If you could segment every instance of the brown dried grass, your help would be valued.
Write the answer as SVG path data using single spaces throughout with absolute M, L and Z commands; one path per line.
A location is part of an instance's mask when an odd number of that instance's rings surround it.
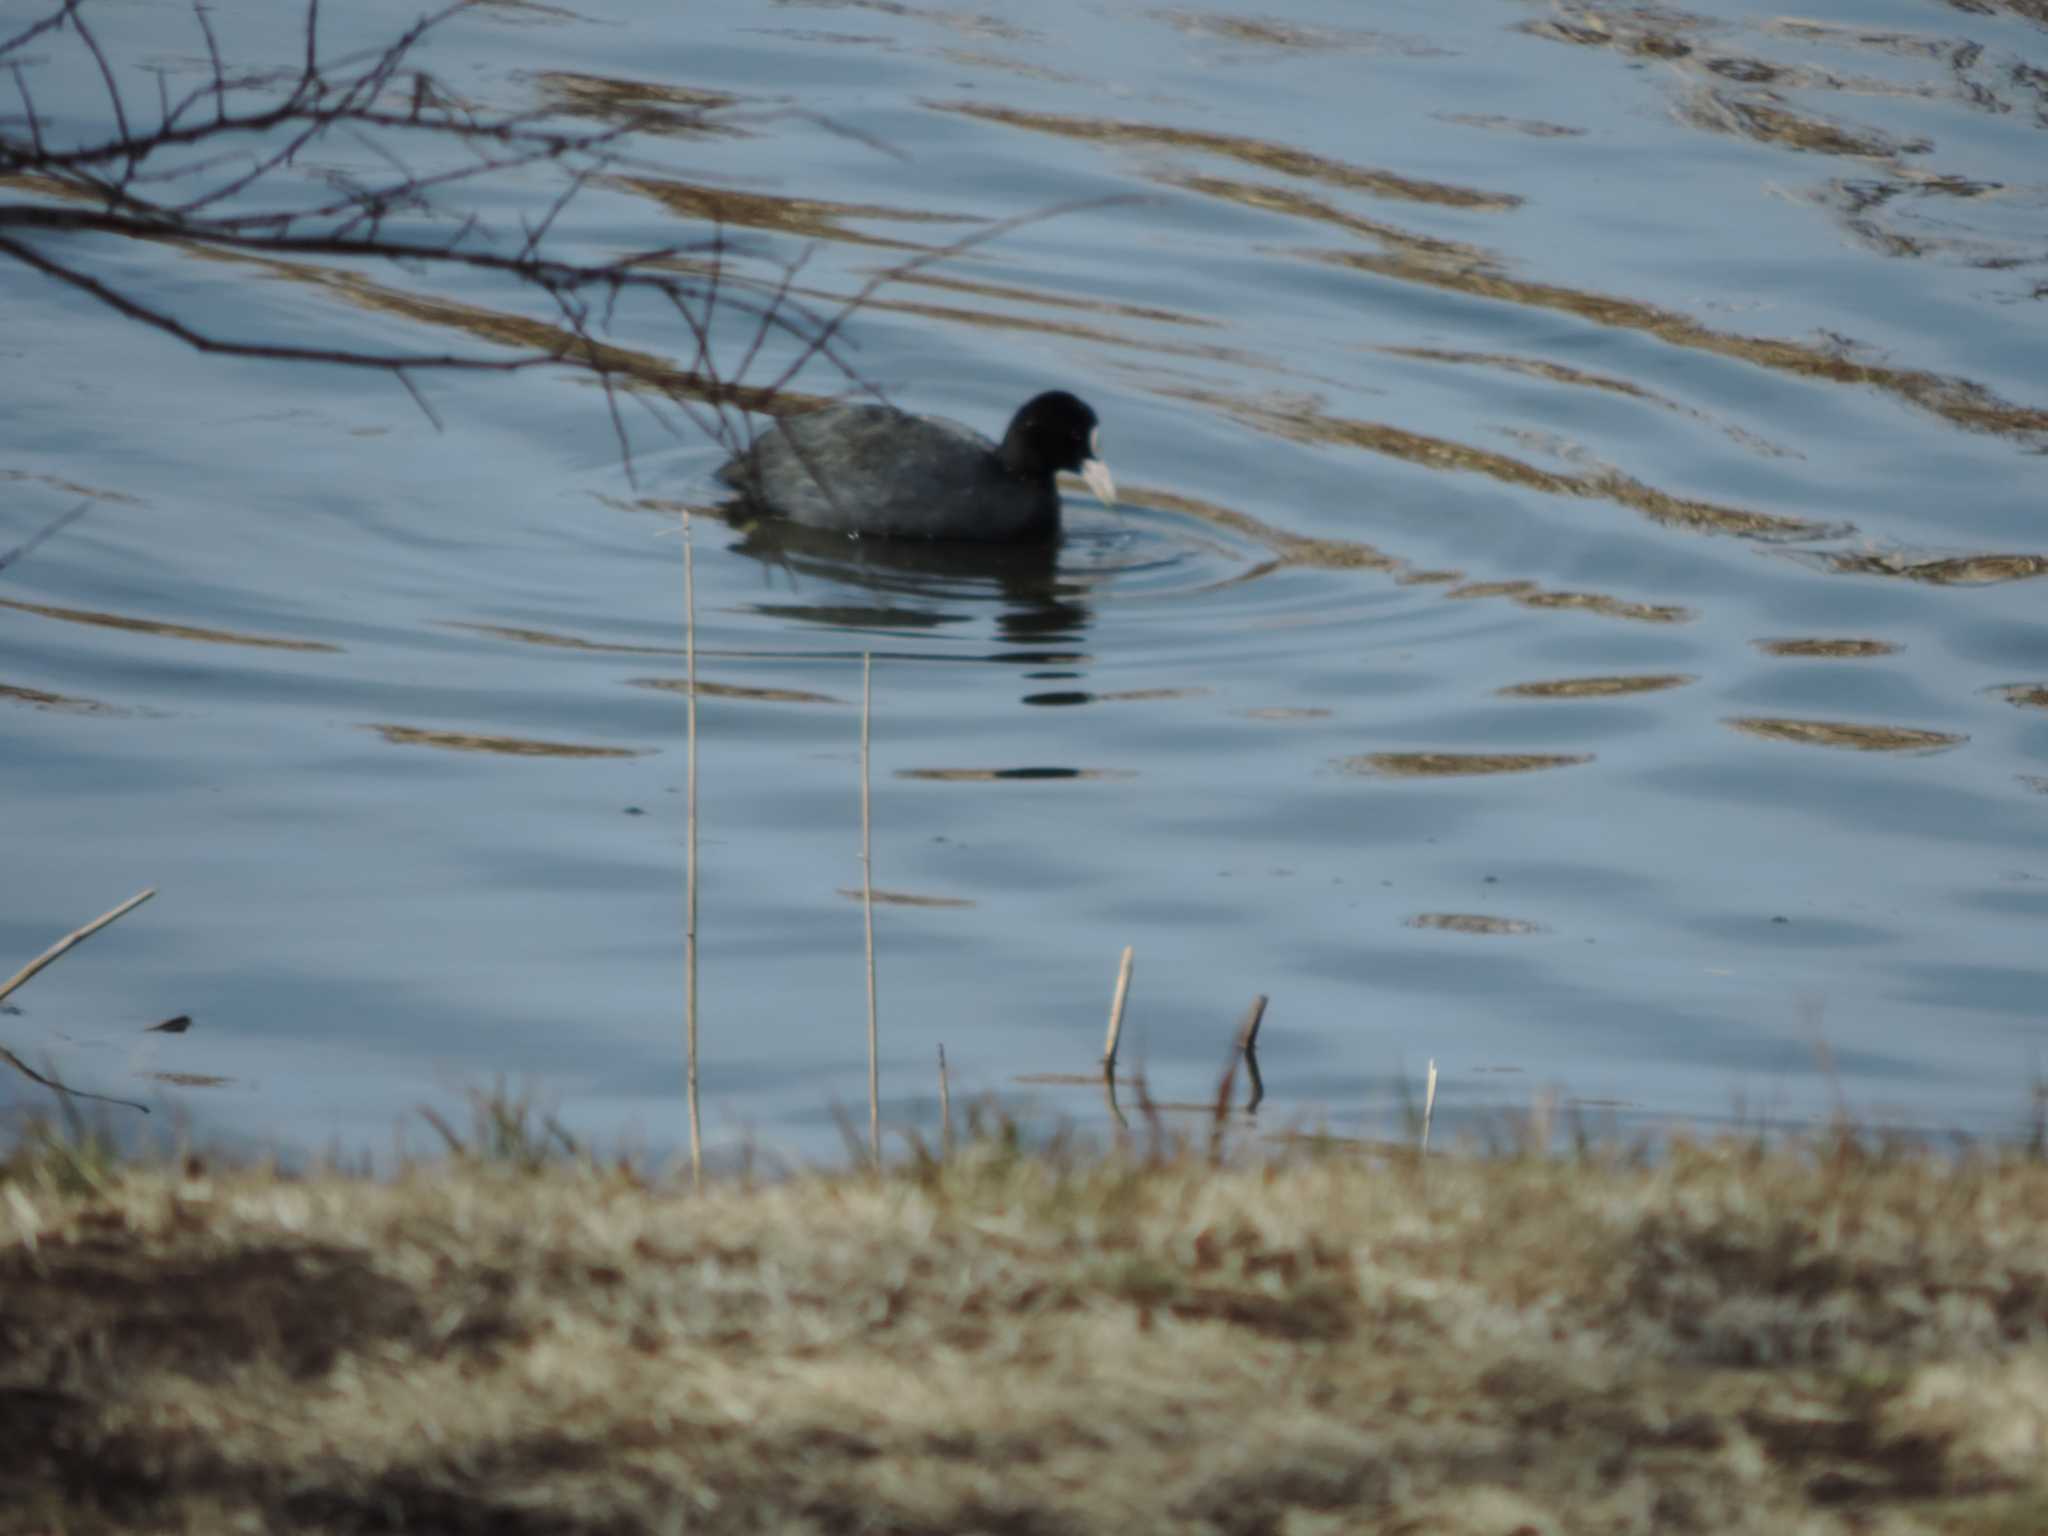
M 891 1172 L 712 1179 L 701 1193 L 566 1156 L 546 1165 L 465 1157 L 389 1179 L 202 1166 L 143 1168 L 24 1152 L 0 1180 L 0 1527 L 8 1531 L 887 1532 L 1711 1532 L 2035 1532 L 2048 1525 L 2048 1169 L 2028 1158 L 1873 1152 L 1847 1138 L 1811 1147 L 1680 1146 L 1649 1168 L 1622 1158 L 1370 1160 L 1323 1150 L 1248 1167 L 1029 1152 L 1001 1134 Z

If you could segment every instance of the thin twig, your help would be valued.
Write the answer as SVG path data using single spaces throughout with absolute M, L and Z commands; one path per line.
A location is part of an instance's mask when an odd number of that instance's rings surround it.
M 443 422 L 404 367 L 395 367 L 391 371 L 411 397 L 415 404 L 437 432 L 443 430 Z
M 863 897 L 868 1025 L 868 1090 L 870 1121 L 870 1156 L 878 1170 L 880 1161 L 877 989 L 874 935 L 870 797 L 870 736 L 872 652 L 863 652 L 863 685 L 860 751 L 861 803 L 861 859 L 863 871 Z
M 212 92 L 216 107 L 215 124 L 226 123 L 226 99 L 228 86 L 215 34 L 207 17 L 203 0 L 193 0 L 193 12 L 207 44 L 212 71 Z
M 683 305 L 684 319 L 696 345 L 696 353 L 690 365 L 690 372 L 701 375 L 710 371 L 712 366 L 710 326 L 717 310 L 720 284 L 724 269 L 725 240 L 722 221 L 714 221 L 710 255 L 708 282 L 702 296 L 703 319 L 702 323 Z M 727 427 L 726 405 L 721 391 L 713 396 L 711 403 L 722 430 Z
M 990 224 L 942 247 L 930 249 L 875 275 L 837 309 L 825 323 L 804 353 L 767 386 L 772 395 L 793 381 L 813 356 L 825 353 L 845 323 L 881 288 L 928 266 L 943 262 L 1027 225 L 1072 212 L 1083 211 L 1144 200 L 1128 193 L 1103 197 L 1078 199 Z M 852 369 L 842 366 L 842 370 L 852 376 Z
M 60 515 L 14 548 L 0 553 L 0 572 L 26 556 L 42 543 L 65 527 L 88 510 L 90 502 L 81 502 L 78 506 Z
M 1122 953 L 1109 1019 L 1102 1068 L 1105 1078 L 1113 1080 L 1125 1008 L 1134 962 L 1134 947 L 1126 946 Z
M 0 253 L 84 292 L 118 313 L 169 334 L 202 352 L 272 360 L 318 362 L 338 365 L 388 369 L 415 367 L 506 373 L 565 360 L 558 352 L 535 352 L 502 359 L 452 354 L 379 354 L 328 348 L 227 341 L 201 333 L 91 277 L 68 268 L 17 241 L 0 236 Z M 412 252 L 407 255 L 416 258 L 424 253 Z
M 127 176 L 132 176 L 139 159 L 129 127 L 122 98 L 112 70 L 95 36 L 74 8 L 68 8 L 70 22 L 98 66 L 114 114 L 120 142 L 126 149 L 128 161 Z
M 702 1157 L 699 1086 L 698 953 L 698 757 L 695 595 L 691 512 L 686 505 L 683 516 L 687 696 L 686 709 L 686 929 L 685 940 L 687 1072 L 687 1099 L 693 1187 L 702 1187 Z
M 72 1088 L 59 1081 L 43 1076 L 29 1067 L 16 1055 L 4 1047 L 0 1047 L 0 1060 L 34 1081 L 64 1095 L 112 1104 L 137 1110 L 145 1114 L 150 1113 L 148 1107 L 138 1102 Z
M 942 1158 L 950 1159 L 952 1148 L 952 1136 L 949 1080 L 944 1046 L 941 1042 L 937 1047 L 941 1111 L 941 1150 Z
M 0 1001 L 4 999 L 34 976 L 69 950 L 153 897 L 157 891 L 149 887 L 87 924 L 73 931 L 55 943 L 0 985 Z
M 76 8 L 77 0 L 67 0 L 60 9 L 30 25 L 24 30 L 0 45 L 0 57 L 14 51 L 41 33 L 61 26 L 72 11 Z
M 18 62 L 10 64 L 10 69 L 21 97 L 30 134 L 33 152 L 39 160 L 47 153 L 41 132 L 41 123 L 24 75 Z
M 308 0 L 308 13 L 305 28 L 305 56 L 304 73 L 300 89 L 304 90 L 319 79 L 317 56 L 318 0 Z
M 1269 998 L 1261 993 L 1254 999 L 1240 1027 L 1236 1048 L 1246 1067 L 1250 1088 L 1245 1108 L 1247 1115 L 1255 1113 L 1264 1096 L 1263 1082 L 1257 1059 L 1257 1039 Z

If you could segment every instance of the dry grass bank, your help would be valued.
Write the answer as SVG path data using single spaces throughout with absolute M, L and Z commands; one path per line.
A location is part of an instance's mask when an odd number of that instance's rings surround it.
M 106 1170 L 68 1158 L 22 1156 L 0 1180 L 0 1526 L 9 1532 L 200 1531 L 1234 1533 L 2041 1533 L 2048 1524 L 2048 1170 L 2035 1161 L 1681 1147 L 1657 1168 L 1516 1158 L 1376 1166 L 1349 1152 L 1236 1169 L 1025 1155 L 996 1138 L 941 1166 L 685 1189 L 571 1164 L 533 1172 L 463 1160 L 385 1181 L 198 1167 Z

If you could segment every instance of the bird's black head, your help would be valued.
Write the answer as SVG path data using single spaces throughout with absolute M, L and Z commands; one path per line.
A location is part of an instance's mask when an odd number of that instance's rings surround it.
M 1007 431 L 1001 455 L 1013 473 L 1050 475 L 1061 470 L 1080 472 L 1086 462 L 1096 457 L 1097 416 L 1087 404 L 1067 391 L 1051 391 L 1032 398 L 1017 411 Z

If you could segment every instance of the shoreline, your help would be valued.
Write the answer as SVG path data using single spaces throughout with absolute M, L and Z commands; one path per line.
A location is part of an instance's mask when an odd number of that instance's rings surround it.
M 2034 1532 L 2048 1527 L 2048 1168 L 2019 1150 L 1946 1155 L 1854 1141 L 1678 1143 L 1651 1166 L 1626 1155 L 1378 1157 L 1306 1147 L 1258 1164 L 1023 1148 L 1003 1130 L 884 1171 L 656 1179 L 578 1159 L 451 1158 L 385 1178 L 208 1163 L 112 1164 L 21 1146 L 0 1179 L 0 1530 L 73 1533 L 160 1530 L 1249 1532 Z

